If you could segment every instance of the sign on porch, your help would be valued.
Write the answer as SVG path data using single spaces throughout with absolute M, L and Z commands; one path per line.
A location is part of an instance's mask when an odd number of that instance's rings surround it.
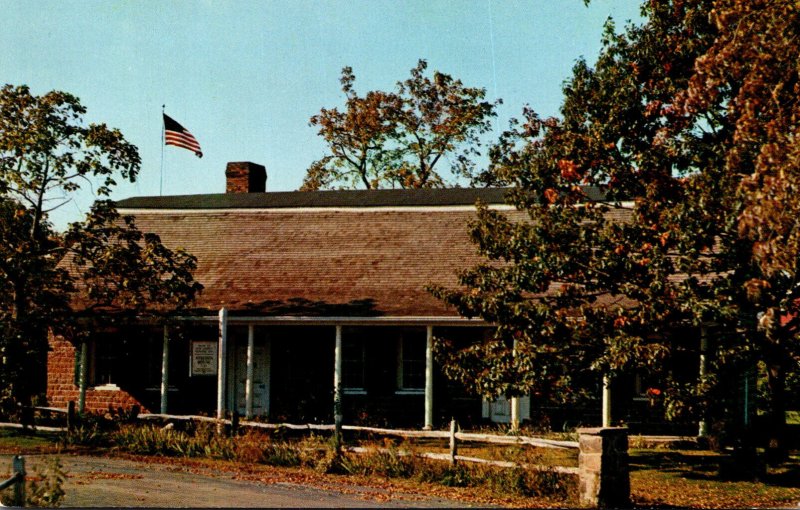
M 218 360 L 217 342 L 206 342 L 196 341 L 192 343 L 191 376 L 208 375 L 216 375 L 217 371 Z

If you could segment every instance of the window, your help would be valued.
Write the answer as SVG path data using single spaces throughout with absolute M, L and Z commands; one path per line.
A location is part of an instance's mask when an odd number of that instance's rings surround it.
M 345 393 L 356 394 L 365 392 L 366 345 L 363 338 L 349 338 L 345 337 L 342 341 L 342 388 Z
M 123 332 L 99 333 L 89 341 L 88 345 L 86 374 L 87 378 L 87 386 L 111 389 L 118 387 L 134 388 L 160 385 L 161 377 L 161 338 L 146 330 L 131 330 Z M 81 357 L 81 344 L 77 344 L 75 351 L 75 368 L 74 381 L 77 387 L 80 383 Z
M 405 333 L 401 337 L 399 342 L 398 357 L 398 390 L 403 391 L 423 392 L 425 387 L 426 355 L 426 342 L 425 335 Z
M 122 372 L 128 361 L 126 353 L 122 353 L 119 345 L 114 345 L 109 337 L 94 343 L 94 364 L 93 377 L 90 378 L 94 385 L 113 385 L 120 382 L 120 379 L 124 376 Z

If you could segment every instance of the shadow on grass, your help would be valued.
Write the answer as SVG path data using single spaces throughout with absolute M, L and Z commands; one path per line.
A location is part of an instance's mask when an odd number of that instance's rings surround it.
M 711 452 L 705 453 L 694 451 L 690 452 L 658 450 L 639 450 L 632 453 L 629 460 L 631 472 L 653 470 L 662 473 L 691 480 L 724 481 L 755 481 L 771 486 L 787 488 L 800 488 L 800 459 L 796 456 L 792 456 L 790 460 L 778 467 L 769 469 L 761 476 L 750 478 L 745 477 L 729 478 L 720 475 L 721 469 L 726 463 L 729 465 L 737 461 L 730 455 L 722 455 Z

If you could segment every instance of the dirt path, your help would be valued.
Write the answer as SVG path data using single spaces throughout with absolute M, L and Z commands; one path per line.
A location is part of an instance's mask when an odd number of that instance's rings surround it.
M 466 502 L 428 496 L 424 494 L 356 485 L 349 483 L 326 483 L 323 478 L 293 476 L 287 471 L 276 469 L 260 469 L 241 472 L 214 470 L 212 466 L 189 462 L 143 462 L 138 460 L 77 455 L 61 455 L 60 459 L 68 475 L 63 506 L 68 507 L 305 507 L 327 508 L 402 507 L 441 508 L 466 507 Z M 29 474 L 33 474 L 35 465 L 44 465 L 46 455 L 26 455 L 26 464 Z M 11 455 L 0 455 L 0 466 L 10 465 Z

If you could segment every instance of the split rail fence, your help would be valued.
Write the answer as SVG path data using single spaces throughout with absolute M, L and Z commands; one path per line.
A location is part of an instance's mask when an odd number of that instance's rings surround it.
M 526 436 L 483 434 L 458 431 L 457 423 L 453 420 L 448 431 L 391 429 L 348 425 L 341 425 L 341 430 L 346 431 L 371 433 L 376 435 L 423 439 L 440 439 L 449 441 L 449 453 L 415 452 L 418 456 L 442 461 L 479 463 L 504 468 L 520 468 L 548 471 L 578 477 L 580 502 L 590 506 L 617 507 L 629 504 L 630 490 L 628 455 L 628 436 L 626 428 L 590 428 L 578 429 L 579 441 L 565 441 Z M 578 450 L 578 466 L 546 466 L 485 459 L 458 454 L 458 445 L 465 442 L 473 442 L 546 448 Z M 235 413 L 231 419 L 220 419 L 206 416 L 159 414 L 136 414 L 138 420 L 183 421 L 195 421 L 215 423 L 220 427 L 229 426 L 235 429 L 242 427 L 272 430 L 281 429 L 301 431 L 321 431 L 336 433 L 336 426 L 332 424 L 311 424 L 267 423 L 251 421 L 241 421 Z M 40 412 L 63 413 L 67 415 L 67 429 L 76 423 L 74 403 L 67 409 L 44 407 L 34 408 Z M 347 447 L 348 452 L 363 453 L 369 449 L 358 447 Z
M 26 475 L 24 457 L 17 455 L 12 458 L 12 476 L 4 481 L 0 482 L 0 491 L 2 491 L 13 486 L 13 493 L 11 501 L 11 506 L 16 507 L 21 507 L 25 506 L 25 479 Z

